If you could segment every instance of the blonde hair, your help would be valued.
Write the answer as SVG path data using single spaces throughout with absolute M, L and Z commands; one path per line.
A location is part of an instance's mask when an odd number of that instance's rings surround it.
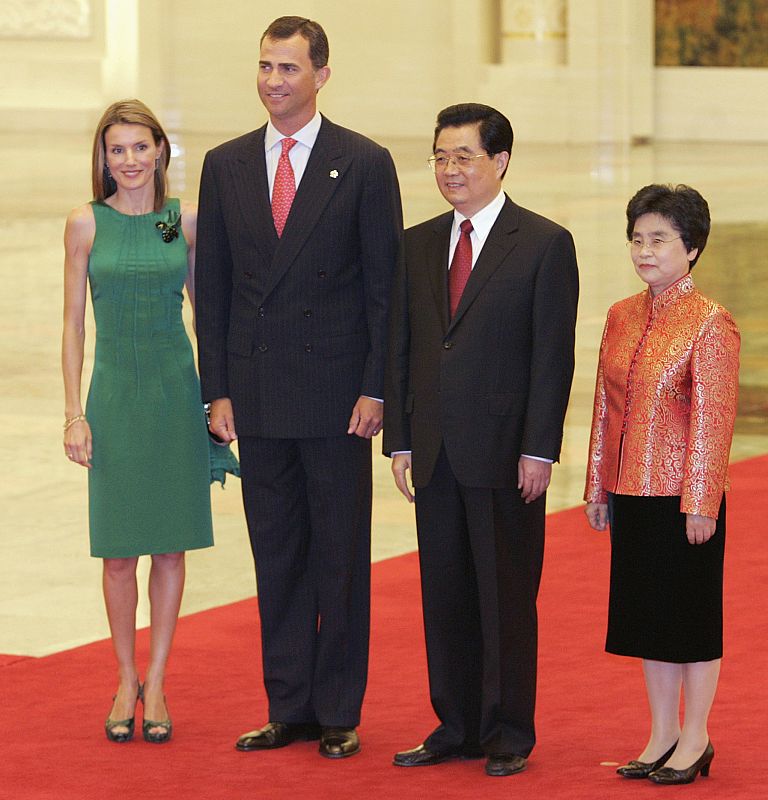
M 101 203 L 116 192 L 117 186 L 107 169 L 104 138 L 107 129 L 113 124 L 135 124 L 142 125 L 150 129 L 156 145 L 163 144 L 163 149 L 154 176 L 155 199 L 154 210 L 161 211 L 167 198 L 168 186 L 166 171 L 171 157 L 170 143 L 166 134 L 156 117 L 146 105 L 137 99 L 128 99 L 115 102 L 106 109 L 97 126 L 93 141 L 92 162 L 92 184 L 94 200 Z

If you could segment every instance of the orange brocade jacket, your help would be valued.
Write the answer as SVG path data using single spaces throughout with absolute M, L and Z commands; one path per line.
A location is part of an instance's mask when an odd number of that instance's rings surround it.
M 643 496 L 681 496 L 681 512 L 716 518 L 727 481 L 727 466 L 736 412 L 740 335 L 730 312 L 698 292 L 689 273 L 653 299 L 649 290 L 618 302 L 609 309 L 602 340 L 597 375 L 585 495 L 586 502 L 605 503 L 608 492 Z

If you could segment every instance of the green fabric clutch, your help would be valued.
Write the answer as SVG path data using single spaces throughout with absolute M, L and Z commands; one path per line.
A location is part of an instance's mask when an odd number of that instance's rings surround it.
M 209 435 L 210 477 L 211 484 L 217 481 L 221 483 L 222 488 L 224 487 L 227 473 L 240 478 L 240 466 L 238 460 L 231 449 L 229 443 L 217 442 Z

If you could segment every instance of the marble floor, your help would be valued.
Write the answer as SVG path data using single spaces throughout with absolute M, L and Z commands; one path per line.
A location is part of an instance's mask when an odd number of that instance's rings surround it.
M 62 233 L 66 211 L 90 198 L 90 136 L 52 131 L 24 135 L 0 133 L 0 286 L 0 418 L 4 432 L 0 446 L 2 530 L 0 544 L 0 653 L 39 656 L 108 636 L 100 589 L 100 562 L 88 557 L 86 473 L 63 458 L 61 440 L 63 404 L 59 362 L 62 280 Z M 686 182 L 698 188 L 710 202 L 714 225 L 710 243 L 694 274 L 700 288 L 733 310 L 743 334 L 740 411 L 732 457 L 738 459 L 768 452 L 768 313 L 768 271 L 765 261 L 768 250 L 768 145 L 679 143 L 638 147 L 533 145 L 517 142 L 505 186 L 515 200 L 568 226 L 576 238 L 582 281 L 575 376 L 561 463 L 556 467 L 549 497 L 550 511 L 580 504 L 597 350 L 606 308 L 617 299 L 640 290 L 624 245 L 624 209 L 629 195 L 650 182 Z M 216 548 L 190 553 L 183 613 L 191 613 L 253 595 L 255 581 L 236 479 L 223 491 L 213 489 Z M 416 549 L 412 508 L 395 492 L 386 458 L 375 456 L 373 559 L 378 560 Z M 399 169 L 406 223 L 413 224 L 445 209 L 425 162 L 430 146 L 429 131 L 423 139 L 387 141 Z M 194 200 L 203 155 L 218 139 L 181 133 L 173 136 L 176 154 L 172 164 L 172 193 Z M 147 599 L 141 598 L 138 624 L 148 623 Z M 88 345 L 93 346 L 92 323 L 88 331 Z

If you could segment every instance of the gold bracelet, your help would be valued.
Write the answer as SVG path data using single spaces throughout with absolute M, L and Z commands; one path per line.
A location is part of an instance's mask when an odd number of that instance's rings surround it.
M 63 428 L 65 432 L 73 425 L 77 422 L 82 421 L 86 421 L 86 417 L 84 414 L 80 414 L 74 417 L 66 419 L 64 423 Z

